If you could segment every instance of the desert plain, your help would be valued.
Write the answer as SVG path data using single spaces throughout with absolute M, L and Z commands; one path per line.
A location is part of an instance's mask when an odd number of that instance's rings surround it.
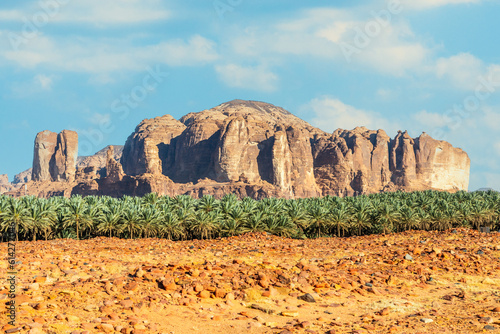
M 258 233 L 213 240 L 172 241 L 164 239 L 123 239 L 102 237 L 86 240 L 64 239 L 17 243 L 16 327 L 9 325 L 5 305 L 8 301 L 8 284 L 4 284 L 0 293 L 2 312 L 0 327 L 4 333 L 69 333 L 76 334 L 99 333 L 320 333 L 467 333 L 500 332 L 500 233 L 483 233 L 470 229 L 454 229 L 445 231 L 412 231 L 394 234 L 339 238 L 296 240 Z M 1 276 L 7 276 L 7 260 L 0 263 Z M 7 243 L 1 243 L 0 252 L 7 255 Z

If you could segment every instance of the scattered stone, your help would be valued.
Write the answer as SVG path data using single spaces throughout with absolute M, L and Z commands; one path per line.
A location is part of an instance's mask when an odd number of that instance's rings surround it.
M 256 304 L 252 304 L 251 307 L 253 309 L 259 310 L 265 313 L 269 314 L 273 314 L 277 311 L 271 309 L 265 308 L 261 306 Z
M 421 318 L 420 321 L 426 324 L 431 323 L 435 320 L 433 320 L 428 318 Z
M 297 298 L 304 301 L 311 303 L 316 303 L 316 300 L 315 299 L 311 294 L 307 293 L 306 294 L 298 297 Z
M 300 314 L 296 311 L 282 311 L 281 314 L 282 316 L 289 317 L 298 317 L 299 315 Z

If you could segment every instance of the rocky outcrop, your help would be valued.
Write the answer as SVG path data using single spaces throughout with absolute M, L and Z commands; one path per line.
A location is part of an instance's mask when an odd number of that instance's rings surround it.
M 53 180 L 60 180 L 73 181 L 75 176 L 76 168 L 76 162 L 78 155 L 78 135 L 75 131 L 64 130 L 57 136 L 57 145 L 54 157 L 53 164 L 51 164 L 50 172 Z
M 32 168 L 30 168 L 14 176 L 14 179 L 13 184 L 20 184 L 29 182 L 32 178 Z
M 107 178 L 112 182 L 118 182 L 122 180 L 124 175 L 123 169 L 121 165 L 115 158 L 114 147 L 109 145 L 107 154 L 106 173 L 106 178 Z
M 73 131 L 65 130 L 58 134 L 48 131 L 39 132 L 35 140 L 34 158 L 33 162 L 32 179 L 35 181 L 58 181 L 63 180 L 72 182 L 74 180 L 76 171 L 76 161 L 78 153 L 78 134 Z
M 175 141 L 172 140 L 178 137 L 186 128 L 186 126 L 169 115 L 165 116 L 144 120 L 137 127 L 135 131 L 127 140 L 124 147 L 121 162 L 124 172 L 129 175 L 138 175 L 148 173 L 161 175 L 163 171 L 171 169 L 171 163 L 175 154 Z
M 108 152 L 110 147 L 113 146 L 113 157 L 116 161 L 120 161 L 122 156 L 124 145 L 109 145 L 103 149 L 91 156 L 79 157 L 77 159 L 77 169 L 82 168 L 92 167 L 96 169 L 96 170 L 100 170 L 106 168 L 108 161 Z
M 47 130 L 37 134 L 35 141 L 32 179 L 36 181 L 52 181 L 54 180 L 51 175 L 51 162 L 54 158 L 55 153 L 57 145 L 58 134 Z
M 126 141 L 122 154 L 118 154 L 110 147 L 80 161 L 76 175 L 71 168 L 73 157 L 67 150 L 75 141 L 65 131 L 58 136 L 48 131 L 39 134 L 35 143 L 34 181 L 61 180 L 59 193 L 70 194 L 119 196 L 126 195 L 143 195 L 150 192 L 173 196 L 184 193 L 198 198 L 208 193 L 220 198 L 228 193 L 256 198 L 275 197 L 295 198 L 327 195 L 346 196 L 398 190 L 408 191 L 430 189 L 453 191 L 468 189 L 470 161 L 466 153 L 446 142 L 434 140 L 425 133 L 414 139 L 406 132 L 400 132 L 392 139 L 382 130 L 371 130 L 361 127 L 348 131 L 339 129 L 331 134 L 323 132 L 281 108 L 262 102 L 235 100 L 201 112 L 188 114 L 178 121 L 168 115 L 142 121 Z M 36 184 L 34 191 L 55 194 L 57 190 L 54 185 L 44 190 L 40 182 L 30 183 Z
M 446 190 L 467 189 L 468 187 L 470 165 L 470 161 L 467 154 L 462 150 L 458 148 L 454 148 L 450 143 L 443 141 L 436 140 L 424 133 L 415 140 L 415 156 L 417 181 L 425 188 L 439 189 Z

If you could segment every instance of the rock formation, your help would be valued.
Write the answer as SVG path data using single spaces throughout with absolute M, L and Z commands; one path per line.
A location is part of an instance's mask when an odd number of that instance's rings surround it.
M 64 130 L 60 135 L 46 131 L 38 134 L 35 144 L 35 155 L 33 170 L 33 181 L 61 181 L 59 193 L 90 195 L 142 195 L 151 192 L 167 195 L 187 194 L 198 198 L 208 193 L 220 197 L 233 192 L 240 197 L 249 196 L 255 198 L 274 197 L 297 198 L 329 195 L 346 196 L 396 190 L 406 191 L 431 189 L 451 191 L 465 190 L 468 186 L 470 160 L 465 152 L 443 141 L 434 140 L 425 133 L 414 139 L 406 132 L 399 132 L 393 140 L 382 130 L 369 130 L 361 126 L 350 131 L 339 129 L 331 134 L 321 131 L 283 109 L 263 102 L 235 100 L 201 112 L 188 114 L 178 121 L 169 115 L 142 121 L 128 138 L 121 154 L 110 147 L 91 157 L 79 160 L 79 168 L 75 174 L 76 135 Z M 46 190 L 52 194 L 57 193 L 57 186 L 52 186 Z M 33 193 L 44 188 L 38 182 Z
M 0 174 L 0 185 L 7 185 L 9 184 L 8 175 L 6 174 Z
M 104 148 L 93 155 L 92 156 L 78 157 L 76 165 L 77 169 L 82 168 L 92 167 L 99 171 L 99 170 L 107 168 L 106 167 L 109 159 L 108 154 L 110 148 L 112 147 L 113 153 L 113 157 L 116 161 L 120 161 L 122 156 L 123 150 L 123 145 L 109 145 Z
M 146 173 L 157 174 L 161 175 L 163 170 L 169 170 L 171 167 L 170 162 L 175 151 L 175 141 L 172 140 L 177 137 L 185 130 L 186 126 L 169 115 L 145 120 L 140 123 L 133 134 L 128 138 L 123 149 L 123 155 L 121 162 L 125 173 L 129 175 L 138 175 Z
M 51 162 L 54 157 L 57 145 L 57 134 L 53 132 L 47 130 L 37 134 L 35 141 L 34 155 L 33 164 L 33 170 L 32 179 L 36 181 L 53 181 L 50 171 Z
M 20 184 L 29 182 L 32 178 L 32 168 L 30 168 L 14 176 L 14 179 L 13 184 Z
M 35 140 L 35 144 L 32 177 L 33 181 L 58 181 L 63 180 L 70 181 L 74 180 L 76 171 L 76 163 L 78 148 L 78 134 L 73 131 L 65 130 L 58 134 L 48 131 L 39 132 Z
M 109 145 L 107 154 L 106 173 L 106 177 L 110 179 L 111 182 L 117 182 L 122 180 L 124 175 L 123 169 L 120 163 L 117 161 L 115 159 L 114 147 Z

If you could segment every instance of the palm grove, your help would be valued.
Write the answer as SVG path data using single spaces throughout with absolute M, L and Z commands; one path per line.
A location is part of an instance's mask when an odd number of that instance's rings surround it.
M 471 227 L 487 226 L 493 229 L 500 227 L 500 194 L 494 191 L 469 193 L 461 191 L 454 194 L 434 191 L 425 191 L 412 193 L 398 192 L 343 198 L 327 196 L 322 198 L 297 199 L 291 200 L 272 198 L 257 200 L 246 198 L 239 200 L 233 195 L 227 195 L 219 200 L 207 195 L 197 200 L 185 195 L 170 198 L 150 194 L 141 198 L 125 196 L 120 198 L 90 196 L 86 197 L 74 196 L 70 198 L 56 197 L 45 199 L 34 197 L 13 198 L 0 195 L 0 228 L 3 242 L 8 229 L 13 223 L 16 227 L 16 240 L 28 240 L 66 238 L 86 239 L 98 236 L 129 238 L 144 238 L 155 237 L 173 240 L 204 239 L 233 236 L 249 232 L 266 232 L 280 236 L 298 238 L 312 238 L 328 236 L 345 236 L 397 232 L 408 230 L 443 230 L 456 227 Z

